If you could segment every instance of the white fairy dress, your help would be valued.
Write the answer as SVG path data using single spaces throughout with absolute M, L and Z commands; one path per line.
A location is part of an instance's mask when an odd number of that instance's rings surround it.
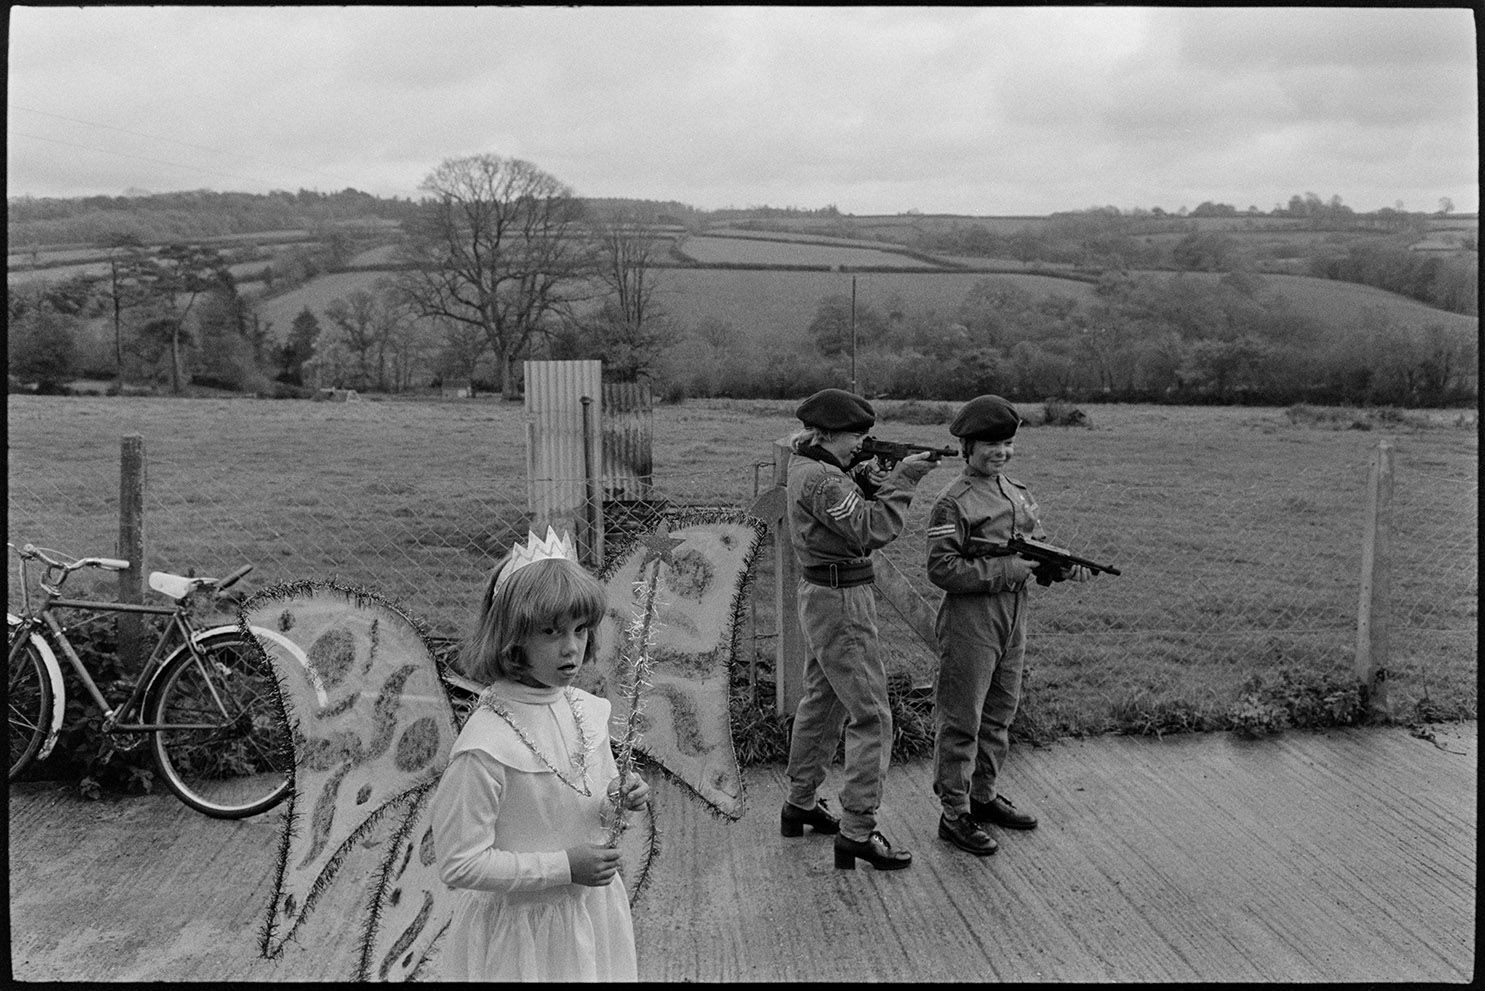
M 565 849 L 573 845 L 605 842 L 606 789 L 617 773 L 608 735 L 609 702 L 577 689 L 534 688 L 500 680 L 488 690 L 461 730 L 433 801 L 434 844 L 441 878 L 449 887 L 455 910 L 437 956 L 444 981 L 635 981 L 637 974 L 632 918 L 622 877 L 597 888 L 572 883 Z

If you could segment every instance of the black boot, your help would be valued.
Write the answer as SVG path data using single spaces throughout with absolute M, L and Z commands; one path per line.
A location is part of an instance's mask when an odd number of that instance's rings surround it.
M 800 837 L 806 824 L 819 834 L 836 834 L 839 830 L 839 819 L 829 812 L 824 799 L 820 799 L 814 808 L 809 810 L 800 809 L 786 801 L 781 809 L 780 827 L 781 835 L 788 837 Z
M 994 824 L 1003 828 L 1029 830 L 1037 827 L 1037 819 L 1034 815 L 1016 810 L 1013 804 L 1003 796 L 998 796 L 989 802 L 982 802 L 971 800 L 970 817 L 979 822 Z
M 982 829 L 973 819 L 966 815 L 951 819 L 942 814 L 937 830 L 939 837 L 970 853 L 981 856 L 993 854 L 998 850 L 998 842 Z
M 853 841 L 842 835 L 836 835 L 834 850 L 835 865 L 838 869 L 853 870 L 857 859 L 865 860 L 878 870 L 893 870 L 910 867 L 912 856 L 907 850 L 896 851 L 880 832 L 873 831 L 867 841 Z

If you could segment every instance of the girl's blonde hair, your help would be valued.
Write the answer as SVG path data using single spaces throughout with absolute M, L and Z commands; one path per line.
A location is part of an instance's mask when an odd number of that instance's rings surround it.
M 495 595 L 494 587 L 501 573 L 510 563 L 509 554 L 493 569 L 484 586 L 479 617 L 473 634 L 464 642 L 456 666 L 462 674 L 485 685 L 499 678 L 513 679 L 528 667 L 522 648 L 536 632 L 570 618 L 586 623 L 590 631 L 583 663 L 593 661 L 597 644 L 597 628 L 607 607 L 606 592 L 602 585 L 576 562 L 556 558 L 537 561 L 514 572 Z
M 808 446 L 815 445 L 822 446 L 832 442 L 847 431 L 834 431 L 812 426 L 806 426 L 791 436 L 791 445 L 793 450 L 797 452 Z

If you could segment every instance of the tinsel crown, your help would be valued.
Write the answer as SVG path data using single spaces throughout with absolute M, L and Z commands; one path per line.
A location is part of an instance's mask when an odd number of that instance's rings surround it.
M 492 594 L 492 600 L 512 575 L 521 569 L 542 560 L 561 559 L 577 562 L 577 554 L 570 535 L 564 532 L 560 537 L 550 525 L 546 537 L 540 538 L 533 532 L 528 531 L 528 538 L 524 546 L 518 543 L 512 545 L 509 562 L 497 578 Z

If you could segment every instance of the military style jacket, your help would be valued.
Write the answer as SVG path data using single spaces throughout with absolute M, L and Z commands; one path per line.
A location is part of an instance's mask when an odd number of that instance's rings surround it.
M 805 568 L 831 564 L 865 564 L 873 550 L 886 545 L 901 534 L 907 510 L 918 482 L 932 468 L 931 464 L 904 461 L 898 464 L 869 499 L 834 457 L 816 445 L 797 450 L 790 458 L 787 479 L 788 517 L 792 545 L 800 565 Z
M 1007 581 L 1008 556 L 986 556 L 974 548 L 971 537 L 1003 544 L 1016 534 L 1035 539 L 1045 539 L 1036 504 L 1025 484 L 1003 475 L 983 476 L 966 467 L 963 473 L 944 489 L 931 510 L 927 535 L 927 573 L 932 584 L 950 593 L 991 593 L 1019 590 L 1026 583 Z

